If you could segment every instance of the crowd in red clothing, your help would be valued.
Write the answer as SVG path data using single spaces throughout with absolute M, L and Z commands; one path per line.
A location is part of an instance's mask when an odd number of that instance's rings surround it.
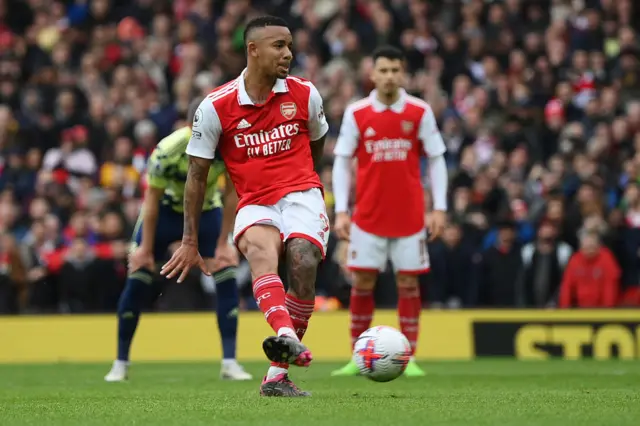
M 126 246 L 140 208 L 141 182 L 149 153 L 160 139 L 182 125 L 190 100 L 237 76 L 244 67 L 242 31 L 246 21 L 264 12 L 285 18 L 292 27 L 295 55 L 292 73 L 311 80 L 322 94 L 330 127 L 322 176 L 328 207 L 332 209 L 331 156 L 345 106 L 371 91 L 369 53 L 378 45 L 388 43 L 401 47 L 407 55 L 406 91 L 430 102 L 447 147 L 447 161 L 451 177 L 450 210 L 451 224 L 442 240 L 429 247 L 433 272 L 422 278 L 424 303 L 436 307 L 482 307 L 607 306 L 640 302 L 635 290 L 640 284 L 640 119 L 639 6 L 631 0 L 467 0 L 339 0 L 226 0 L 0 0 L 0 270 L 0 311 L 113 310 L 122 285 Z M 328 255 L 319 276 L 320 293 L 346 301 L 350 277 L 344 270 L 345 245 L 331 236 Z M 198 309 L 203 292 L 197 278 L 192 285 L 173 290 L 170 309 Z M 386 271 L 377 298 L 380 305 L 397 303 L 392 272 Z M 601 247 L 593 260 L 582 251 L 580 235 L 597 233 Z

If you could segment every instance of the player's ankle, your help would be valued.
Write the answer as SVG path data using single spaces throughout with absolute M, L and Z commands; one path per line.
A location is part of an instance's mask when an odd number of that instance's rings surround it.
M 289 327 L 282 327 L 278 329 L 277 334 L 279 336 L 287 336 L 295 339 L 299 341 L 299 339 L 293 329 Z
M 282 367 L 274 366 L 270 366 L 267 373 L 267 379 L 270 380 L 282 374 L 286 374 L 288 373 L 288 369 Z
M 234 358 L 224 358 L 226 359 L 222 359 L 222 366 L 228 366 L 237 364 L 237 360 Z

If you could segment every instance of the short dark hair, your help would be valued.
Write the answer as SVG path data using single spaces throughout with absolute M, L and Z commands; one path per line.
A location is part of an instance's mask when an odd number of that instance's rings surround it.
M 200 104 L 204 99 L 203 95 L 202 96 L 197 97 L 191 101 L 188 107 L 186 119 L 187 123 L 189 123 L 193 122 L 194 117 L 197 110 Z
M 496 221 L 495 225 L 498 230 L 505 229 L 515 230 L 517 228 L 517 224 L 516 223 L 510 215 L 506 215 L 506 216 L 501 217 Z
M 405 56 L 403 51 L 396 47 L 389 45 L 385 45 L 379 47 L 375 49 L 372 55 L 374 62 L 379 58 L 384 58 L 392 60 L 396 60 L 405 61 Z
M 270 26 L 274 26 L 290 28 L 285 20 L 281 18 L 273 16 L 267 15 L 254 18 L 247 23 L 243 35 L 245 47 L 247 43 L 247 37 L 251 31 L 257 28 L 262 28 Z

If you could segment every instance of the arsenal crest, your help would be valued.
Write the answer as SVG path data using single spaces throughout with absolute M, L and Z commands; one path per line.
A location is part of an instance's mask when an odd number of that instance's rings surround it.
M 405 133 L 409 133 L 413 131 L 414 127 L 414 123 L 410 121 L 402 121 L 401 124 L 402 129 Z
M 288 120 L 290 120 L 296 115 L 297 111 L 297 107 L 295 103 L 293 102 L 285 102 L 280 105 L 280 111 L 283 116 Z

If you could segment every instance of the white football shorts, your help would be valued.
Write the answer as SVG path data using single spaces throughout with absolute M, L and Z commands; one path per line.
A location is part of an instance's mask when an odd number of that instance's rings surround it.
M 286 195 L 275 204 L 270 206 L 254 205 L 243 206 L 236 214 L 233 238 L 236 245 L 239 239 L 246 230 L 255 225 L 269 225 L 279 229 L 283 242 L 293 238 L 303 238 L 317 246 L 321 251 L 323 258 L 325 258 L 330 229 L 324 199 L 321 191 L 317 187 L 305 191 L 293 192 Z
M 387 260 L 391 260 L 396 273 L 416 275 L 428 272 L 430 268 L 429 256 L 427 249 L 427 236 L 426 228 L 415 234 L 406 237 L 392 238 L 382 237 L 366 232 L 353 223 L 351 226 L 347 265 L 350 270 L 356 271 L 380 272 L 386 270 Z

